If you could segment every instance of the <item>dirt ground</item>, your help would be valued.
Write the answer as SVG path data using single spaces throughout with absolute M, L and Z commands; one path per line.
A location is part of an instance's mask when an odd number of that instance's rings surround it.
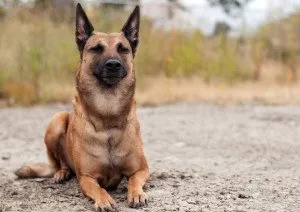
M 150 205 L 146 208 L 137 210 L 128 208 L 126 201 L 126 186 L 125 182 L 115 191 L 111 193 L 118 204 L 120 211 L 261 211 L 300 211 L 300 107 L 294 106 L 264 106 L 252 104 L 221 107 L 209 104 L 190 105 L 181 104 L 152 108 L 140 108 L 138 112 L 141 122 L 146 154 L 151 168 L 151 179 L 146 186 L 146 190 L 150 198 Z M 12 172 L 22 165 L 36 161 L 41 162 L 46 161 L 43 139 L 43 133 L 51 116 L 59 110 L 70 110 L 70 106 L 57 105 L 28 108 L 9 108 L 0 110 L 0 211 L 93 211 L 93 203 L 83 196 L 79 190 L 75 179 L 61 185 L 54 184 L 53 179 L 17 180 Z

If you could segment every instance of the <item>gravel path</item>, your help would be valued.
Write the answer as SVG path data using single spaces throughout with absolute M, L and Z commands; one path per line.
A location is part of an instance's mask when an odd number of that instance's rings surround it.
M 129 209 L 126 204 L 126 187 L 124 182 L 112 195 L 118 204 L 121 211 L 262 211 L 300 211 L 300 108 L 295 106 L 271 106 L 247 105 L 220 107 L 208 104 L 199 105 L 175 105 L 153 108 L 140 108 L 138 112 L 141 122 L 146 154 L 151 168 L 151 179 L 146 186 L 146 190 L 150 197 L 150 205 L 146 208 L 138 210 Z M 93 204 L 81 194 L 75 179 L 61 185 L 54 184 L 52 179 L 17 180 L 13 174 L 14 170 L 24 164 L 35 162 L 44 162 L 46 158 L 43 141 L 43 134 L 48 122 L 53 114 L 61 110 L 70 110 L 70 106 L 57 105 L 53 106 L 26 108 L 9 108 L 0 110 L 0 211 L 93 211 Z

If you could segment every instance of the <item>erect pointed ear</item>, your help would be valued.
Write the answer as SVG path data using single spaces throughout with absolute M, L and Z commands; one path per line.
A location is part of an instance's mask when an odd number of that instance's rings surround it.
M 141 7 L 137 6 L 136 7 L 123 27 L 122 30 L 124 34 L 128 40 L 131 46 L 133 53 L 134 56 L 139 42 L 139 36 L 140 18 L 140 8 Z
M 88 18 L 79 2 L 77 5 L 76 14 L 76 33 L 75 31 L 76 41 L 77 45 L 80 52 L 80 55 L 82 59 L 83 50 L 87 40 L 91 36 L 94 29 Z

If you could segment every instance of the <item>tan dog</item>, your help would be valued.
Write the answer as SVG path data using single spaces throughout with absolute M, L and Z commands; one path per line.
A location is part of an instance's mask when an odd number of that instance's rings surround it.
M 138 5 L 124 26 L 121 32 L 108 34 L 96 32 L 87 17 L 80 4 L 78 4 L 76 15 L 76 41 L 79 49 L 81 60 L 76 79 L 77 94 L 73 103 L 73 112 L 62 112 L 54 116 L 47 129 L 45 136 L 45 142 L 50 163 L 25 166 L 16 171 L 16 175 L 22 178 L 45 177 L 54 177 L 56 182 L 62 182 L 69 179 L 71 175 L 75 173 L 83 193 L 95 201 L 96 211 L 106 211 L 115 210 L 116 206 L 114 201 L 105 189 L 116 188 L 125 175 L 128 179 L 128 202 L 131 207 L 139 207 L 147 204 L 147 196 L 143 191 L 143 187 L 149 176 L 148 166 L 144 155 L 139 123 L 136 116 L 136 109 L 134 97 L 135 85 L 135 73 L 133 61 L 139 38 L 139 25 L 140 13 Z

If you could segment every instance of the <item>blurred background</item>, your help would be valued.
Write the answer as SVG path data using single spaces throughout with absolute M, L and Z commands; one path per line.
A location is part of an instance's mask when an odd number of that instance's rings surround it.
M 186 102 L 208 101 L 221 103 L 258 101 L 271 104 L 300 103 L 299 69 L 300 65 L 300 0 L 135 0 L 84 0 L 80 1 L 68 0 L 0 0 L 0 105 L 26 105 L 39 103 L 68 102 L 72 99 L 74 92 L 74 81 L 79 59 L 74 37 L 75 5 L 78 1 L 82 4 L 97 31 L 110 32 L 119 31 L 136 4 L 140 4 L 142 9 L 141 40 L 136 60 L 137 78 L 137 100 L 140 105 L 156 105 L 181 101 Z

